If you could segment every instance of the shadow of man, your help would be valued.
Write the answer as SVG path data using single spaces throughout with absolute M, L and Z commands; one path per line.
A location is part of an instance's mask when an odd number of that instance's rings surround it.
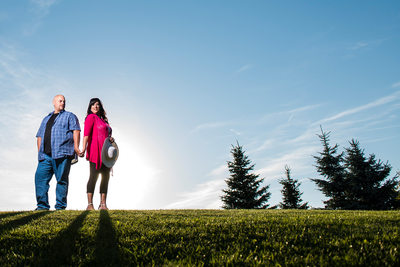
M 40 253 L 38 258 L 35 259 L 34 266 L 73 266 L 73 257 L 76 253 L 76 241 L 79 236 L 79 232 L 83 225 L 84 220 L 88 214 L 88 211 L 84 211 L 78 216 L 74 220 L 67 228 L 58 233 L 56 237 L 51 240 L 47 247 L 40 249 L 41 253 Z

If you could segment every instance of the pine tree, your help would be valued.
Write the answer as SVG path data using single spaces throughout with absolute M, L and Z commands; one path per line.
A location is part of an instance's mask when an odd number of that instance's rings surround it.
M 299 187 L 301 184 L 296 180 L 291 178 L 290 172 L 291 172 L 290 168 L 287 166 L 285 166 L 286 179 L 282 179 L 278 182 L 284 187 L 281 191 L 283 197 L 283 201 L 278 205 L 283 209 L 308 209 L 308 203 L 305 203 L 301 204 L 302 201 L 301 196 L 304 193 L 300 193 Z
M 250 172 L 253 170 L 255 165 L 251 163 L 244 151 L 242 145 L 241 147 L 238 142 L 236 146 L 232 146 L 231 153 L 233 157 L 233 161 L 227 161 L 228 166 L 231 176 L 224 181 L 227 183 L 228 189 L 222 190 L 225 194 L 221 198 L 224 204 L 222 208 L 229 209 L 249 209 L 266 208 L 269 206 L 267 202 L 270 197 L 271 192 L 268 192 L 269 186 L 270 185 L 259 188 L 265 178 L 258 179 L 259 175 Z
M 345 169 L 342 165 L 343 157 L 343 153 L 338 153 L 338 145 L 330 146 L 329 142 L 329 138 L 330 132 L 326 133 L 321 129 L 321 135 L 317 135 L 320 139 L 323 146 L 323 151 L 319 153 L 321 156 L 313 156 L 316 160 L 317 166 L 317 172 L 326 179 L 310 179 L 315 182 L 319 188 L 329 199 L 324 201 L 326 208 L 331 209 L 345 209 L 347 203 L 346 198 L 346 194 L 347 186 L 345 178 Z
M 337 153 L 338 145 L 331 147 L 329 144 L 329 133 L 326 133 L 321 130 L 322 134 L 319 136 L 323 145 L 323 151 L 319 156 L 315 156 L 317 171 L 326 179 L 312 179 L 320 189 L 329 199 L 325 202 L 326 208 L 335 209 L 353 209 L 379 210 L 394 209 L 400 207 L 399 194 L 399 190 L 398 173 L 393 177 L 389 179 L 391 167 L 388 163 L 384 163 L 380 160 L 376 160 L 373 154 L 367 158 L 364 153 L 364 150 L 360 148 L 359 142 L 353 139 L 350 143 L 350 147 L 345 149 L 345 153 Z
M 396 199 L 399 193 L 397 189 L 398 185 L 397 179 L 398 175 L 390 179 L 387 179 L 391 171 L 391 167 L 388 162 L 384 164 L 381 160 L 376 160 L 374 154 L 372 154 L 367 158 L 365 155 L 364 150 L 359 147 L 359 142 L 353 139 L 350 143 L 350 147 L 346 149 L 346 156 L 344 160 L 344 165 L 347 171 L 347 178 L 350 186 L 349 195 L 350 209 L 368 209 L 379 210 L 396 208 L 398 204 Z

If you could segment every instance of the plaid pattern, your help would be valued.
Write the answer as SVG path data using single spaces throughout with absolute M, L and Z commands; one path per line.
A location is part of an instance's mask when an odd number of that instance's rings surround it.
M 78 119 L 73 113 L 63 110 L 56 118 L 52 128 L 51 137 L 52 158 L 56 159 L 74 155 L 74 151 L 73 130 L 80 130 L 80 127 Z M 43 149 L 44 135 L 47 123 L 51 116 L 55 112 L 51 112 L 44 118 L 36 135 L 36 137 L 41 137 L 42 139 L 38 156 L 38 161 L 44 160 L 44 153 Z

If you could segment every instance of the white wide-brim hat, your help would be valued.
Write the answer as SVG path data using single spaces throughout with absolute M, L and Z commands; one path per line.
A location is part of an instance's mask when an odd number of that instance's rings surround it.
M 106 138 L 103 145 L 101 153 L 101 156 L 102 162 L 106 167 L 111 168 L 112 168 L 118 158 L 119 154 L 119 150 L 117 145 L 115 141 L 113 142 L 110 141 L 110 138 Z

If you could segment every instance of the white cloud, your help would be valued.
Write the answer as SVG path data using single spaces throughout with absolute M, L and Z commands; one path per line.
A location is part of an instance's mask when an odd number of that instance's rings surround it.
M 240 73 L 248 70 L 252 68 L 253 66 L 250 64 L 246 64 L 248 65 L 245 65 L 240 68 L 236 71 L 236 73 Z
M 31 22 L 25 26 L 23 30 L 23 34 L 29 36 L 34 34 L 42 24 L 44 19 L 50 12 L 51 7 L 55 5 L 58 1 L 56 0 L 30 0 L 31 8 L 30 10 L 33 15 Z
M 299 113 L 306 111 L 312 110 L 317 108 L 321 106 L 321 104 L 311 104 L 313 105 L 308 105 L 301 107 L 286 111 L 284 113 L 294 114 Z
M 237 131 L 234 129 L 230 129 L 230 132 L 234 133 L 236 135 L 240 136 L 241 134 L 241 132 Z
M 224 127 L 232 124 L 232 122 L 226 121 L 224 122 L 213 122 L 201 124 L 196 126 L 191 132 L 192 133 L 193 133 L 204 130 L 218 128 Z
M 215 179 L 217 180 L 212 180 L 204 183 L 198 184 L 193 192 L 186 192 L 179 195 L 180 200 L 179 200 L 168 205 L 164 208 L 171 209 L 179 209 L 183 208 L 188 209 L 204 208 L 209 209 L 216 209 L 221 208 L 222 204 L 223 203 L 219 200 L 219 196 L 222 195 L 222 190 L 225 186 L 225 182 L 224 179 Z
M 264 141 L 260 146 L 253 150 L 249 151 L 249 153 L 259 152 L 260 151 L 268 149 L 274 145 L 275 144 L 275 140 L 273 139 L 268 139 Z
M 395 88 L 400 87 L 400 82 L 399 82 L 392 84 L 392 88 Z
M 308 127 L 307 127 L 305 131 L 301 134 L 291 139 L 287 139 L 286 143 L 291 144 L 298 147 L 300 145 L 307 145 L 313 142 L 313 139 L 314 141 L 319 130 L 320 129 L 311 125 Z
M 349 48 L 351 50 L 358 50 L 362 48 L 367 47 L 369 44 L 367 42 L 363 42 L 362 41 L 358 42 Z
M 335 115 L 324 119 L 319 123 L 322 123 L 327 122 L 339 119 L 346 116 L 361 112 L 366 110 L 384 105 L 399 99 L 400 97 L 400 91 L 396 91 L 396 92 L 388 96 L 383 97 L 376 100 L 367 104 L 350 109 L 346 110 Z
M 40 9 L 48 10 L 49 8 L 57 2 L 57 0 L 30 0 L 31 3 L 35 5 Z
M 226 164 L 223 164 L 216 168 L 211 171 L 208 175 L 208 176 L 217 177 L 221 177 L 227 173 L 228 169 Z
M 225 180 L 228 176 L 228 171 L 227 164 L 222 164 L 209 172 L 208 177 L 213 177 L 213 179 L 203 183 L 196 185 L 195 191 L 181 193 L 178 200 L 166 206 L 167 209 L 194 208 L 201 208 L 216 209 L 221 208 L 222 204 L 220 199 L 220 195 L 222 195 L 222 189 L 226 187 Z
M 280 116 L 288 116 L 287 122 L 288 120 L 289 122 L 293 120 L 293 118 L 302 113 L 308 111 L 313 110 L 321 106 L 321 104 L 310 104 L 312 105 L 308 105 L 292 109 L 288 110 L 280 111 L 267 114 L 262 117 L 259 121 L 259 122 L 264 123 L 272 119 L 275 119 Z
M 274 180 L 282 176 L 284 170 L 285 164 L 296 170 L 297 173 L 302 173 L 307 171 L 311 165 L 310 164 L 312 161 L 312 155 L 314 155 L 319 148 L 316 143 L 313 144 L 305 145 L 296 149 L 282 154 L 282 155 L 272 159 L 264 161 L 264 166 L 254 171 L 264 177 L 265 177 L 265 181 L 269 181 Z
M 380 45 L 387 40 L 389 39 L 385 38 L 382 38 L 384 39 L 377 39 L 365 41 L 360 41 L 356 43 L 349 46 L 348 49 L 349 50 L 353 50 L 355 51 L 364 49 L 368 49 L 376 47 Z

